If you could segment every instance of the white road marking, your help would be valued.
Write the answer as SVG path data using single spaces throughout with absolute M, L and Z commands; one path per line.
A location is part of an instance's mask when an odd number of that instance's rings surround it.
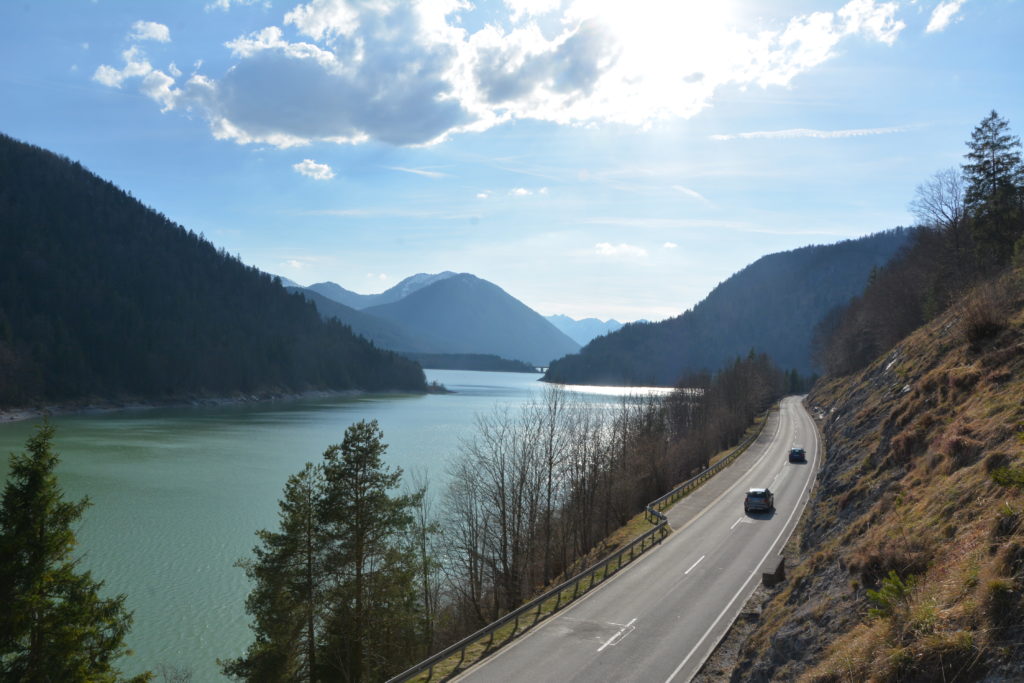
M 742 517 L 737 519 L 738 520 L 732 524 L 734 525 L 731 525 L 730 530 L 733 530 L 737 525 L 746 521 L 745 518 Z
M 814 476 L 809 476 L 797 500 L 798 504 L 794 508 L 789 517 L 763 557 L 757 564 L 755 569 L 714 621 L 701 638 L 665 681 L 665 683 L 671 683 L 717 626 L 732 606 L 746 590 L 747 586 L 754 577 L 759 573 L 764 562 L 779 542 L 793 518 L 800 509 L 799 501 L 806 496 L 811 485 L 814 481 Z M 820 437 L 815 431 L 815 447 L 812 462 L 818 458 Z
M 619 641 L 627 632 L 627 628 L 630 633 L 633 629 L 634 631 L 633 624 L 638 620 L 635 618 L 620 628 L 620 630 L 605 642 L 596 652 L 601 652 L 607 647 Z
M 684 575 L 688 575 L 705 557 L 706 556 L 701 556 L 691 567 L 684 572 Z

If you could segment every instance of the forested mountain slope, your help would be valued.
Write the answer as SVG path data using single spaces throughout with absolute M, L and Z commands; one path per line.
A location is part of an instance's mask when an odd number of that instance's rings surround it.
M 540 315 L 496 285 L 467 273 L 463 273 L 438 280 L 393 303 L 366 308 L 363 312 L 390 320 L 419 336 L 441 341 L 445 353 L 493 354 L 507 359 L 526 361 L 541 366 L 547 365 L 551 360 L 579 350 L 579 346 Z
M 424 390 L 424 377 L 420 366 L 395 354 L 383 352 L 338 323 L 322 321 L 311 303 L 286 292 L 275 278 L 243 264 L 195 234 L 175 224 L 75 163 L 39 148 L 0 135 L 0 352 L 0 405 L 15 406 L 58 401 L 169 398 L 189 396 L 317 389 Z
M 831 245 L 813 246 L 765 256 L 724 281 L 692 309 L 676 317 L 656 323 L 634 323 L 591 342 L 579 354 L 562 358 L 552 364 L 544 379 L 551 382 L 566 383 L 632 385 L 673 385 L 686 373 L 708 370 L 713 372 L 752 349 L 768 354 L 778 366 L 811 374 L 811 339 L 814 326 L 832 309 L 849 301 L 862 291 L 873 269 L 884 264 L 905 244 L 908 230 L 897 229 Z
M 1002 681 L 1024 680 L 1024 647 L 1019 626 L 1024 622 L 1024 334 L 1024 272 L 1020 269 L 976 290 L 857 374 L 822 382 L 807 399 L 808 405 L 822 408 L 826 454 L 800 536 L 801 564 L 790 572 L 785 588 L 768 604 L 733 676 L 733 681 L 795 680 L 803 674 L 810 680 Z

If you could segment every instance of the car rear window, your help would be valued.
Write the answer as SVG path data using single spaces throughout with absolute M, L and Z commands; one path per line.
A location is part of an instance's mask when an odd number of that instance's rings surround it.
M 748 494 L 749 497 L 761 498 L 766 497 L 766 493 L 763 491 L 750 491 Z

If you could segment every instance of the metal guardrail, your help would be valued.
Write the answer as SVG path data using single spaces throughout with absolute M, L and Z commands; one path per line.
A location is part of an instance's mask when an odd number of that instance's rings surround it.
M 730 464 L 759 437 L 767 420 L 764 419 L 758 431 L 744 439 L 736 448 L 715 464 L 649 504 L 645 508 L 645 518 L 655 526 L 603 560 L 502 617 L 387 681 L 387 683 L 402 683 L 426 672 L 428 681 L 432 679 L 435 666 L 458 653 L 459 659 L 451 673 L 458 672 L 465 661 L 468 648 L 486 638 L 486 642 L 476 661 L 483 659 L 494 649 L 503 646 L 532 627 L 619 571 L 623 565 L 623 558 L 628 553 L 629 557 L 625 564 L 662 541 L 668 534 L 668 520 L 661 510 L 672 505 Z M 509 624 L 514 624 L 509 632 L 501 635 L 501 642 L 495 645 L 496 633 Z M 545 613 L 544 606 L 552 600 L 556 601 Z M 579 590 L 585 582 L 586 588 Z M 562 597 L 571 592 L 570 596 Z
M 757 431 L 748 436 L 729 453 L 714 465 L 704 470 L 696 476 L 669 492 L 648 504 L 645 509 L 645 514 L 650 522 L 654 523 L 656 518 L 665 519 L 660 510 L 672 506 L 680 499 L 697 488 L 710 478 L 729 465 L 753 443 L 761 434 L 767 419 L 763 419 Z

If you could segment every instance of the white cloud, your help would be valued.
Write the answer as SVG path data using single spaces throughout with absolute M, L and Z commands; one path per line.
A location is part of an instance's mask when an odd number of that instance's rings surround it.
M 695 190 L 679 185 L 673 185 L 672 189 L 684 195 L 705 203 L 709 203 L 705 197 Z
M 213 0 L 204 7 L 205 11 L 210 12 L 210 11 L 219 10 L 225 11 L 229 10 L 232 4 L 239 5 L 252 5 L 260 0 Z M 269 7 L 271 3 L 267 2 L 263 2 L 265 7 Z
M 216 79 L 195 74 L 186 83 L 147 93 L 164 108 L 182 108 L 205 116 L 216 138 L 289 147 L 315 142 L 358 143 L 371 139 L 395 145 L 430 145 L 458 132 L 479 131 L 517 119 L 534 119 L 569 125 L 615 122 L 644 127 L 659 119 L 692 117 L 709 106 L 721 87 L 782 86 L 837 55 L 837 45 L 854 35 L 892 46 L 905 26 L 896 18 L 897 2 L 850 0 L 835 11 L 792 16 L 775 30 L 738 31 L 730 14 L 730 3 L 684 3 L 677 0 L 647 0 L 643 13 L 621 0 L 506 0 L 495 20 L 474 31 L 462 27 L 462 13 L 472 11 L 470 0 L 379 0 L 356 3 L 345 0 L 308 0 L 285 14 L 279 26 L 269 26 L 226 43 L 235 63 Z M 99 82 L 118 88 L 131 74 L 106 66 L 93 77 Z M 150 21 L 132 35 L 160 40 L 164 34 Z M 228 9 L 233 0 L 215 0 L 207 8 Z
M 170 42 L 170 34 L 169 29 L 166 25 L 155 22 L 145 21 L 136 21 L 132 26 L 132 31 L 129 35 L 129 40 L 140 41 L 150 40 L 158 42 Z
M 663 244 L 663 248 L 669 250 L 678 248 L 678 244 L 673 242 L 666 242 Z
M 945 0 L 938 5 L 933 11 L 929 22 L 926 28 L 926 33 L 940 32 L 947 28 L 966 1 L 967 0 Z
M 173 87 L 175 82 L 174 78 L 158 70 L 152 70 L 143 78 L 140 90 L 149 97 L 162 105 L 161 111 L 165 112 L 174 108 L 177 99 L 180 94 L 180 90 Z
M 624 243 L 614 244 L 604 242 L 595 244 L 594 249 L 595 253 L 601 256 L 612 257 L 622 257 L 641 258 L 647 256 L 647 251 L 641 247 Z
M 436 179 L 447 177 L 451 177 L 447 174 L 442 172 L 419 169 L 401 167 L 389 166 L 389 169 L 406 173 L 418 175 L 429 178 Z
M 509 194 L 516 197 L 520 197 L 531 196 L 533 193 L 533 191 L 526 188 L 519 187 L 514 189 L 510 190 Z
M 384 273 L 367 273 L 366 276 L 368 279 L 372 279 L 382 281 L 388 280 L 388 275 Z
M 476 194 L 476 198 L 481 199 L 486 199 L 490 197 L 491 195 L 490 191 L 483 191 Z
M 811 129 L 789 129 L 774 131 L 758 131 L 730 134 L 711 135 L 711 140 L 724 141 L 739 139 L 781 139 L 804 138 L 833 139 L 897 133 L 906 132 L 907 127 L 885 127 L 883 128 L 851 129 L 830 131 Z
M 304 159 L 303 161 L 295 164 L 291 167 L 298 173 L 316 180 L 329 180 L 335 177 L 335 174 L 329 165 L 315 162 L 311 159 Z
M 99 66 L 93 76 L 93 80 L 109 87 L 120 88 L 126 79 L 136 77 L 144 77 L 154 69 L 136 45 L 122 52 L 122 58 L 125 63 L 123 68 L 119 69 L 106 65 Z
M 526 18 L 540 16 L 554 11 L 560 8 L 561 4 L 561 0 L 504 0 L 505 5 L 510 9 L 510 19 L 514 22 L 518 22 Z

